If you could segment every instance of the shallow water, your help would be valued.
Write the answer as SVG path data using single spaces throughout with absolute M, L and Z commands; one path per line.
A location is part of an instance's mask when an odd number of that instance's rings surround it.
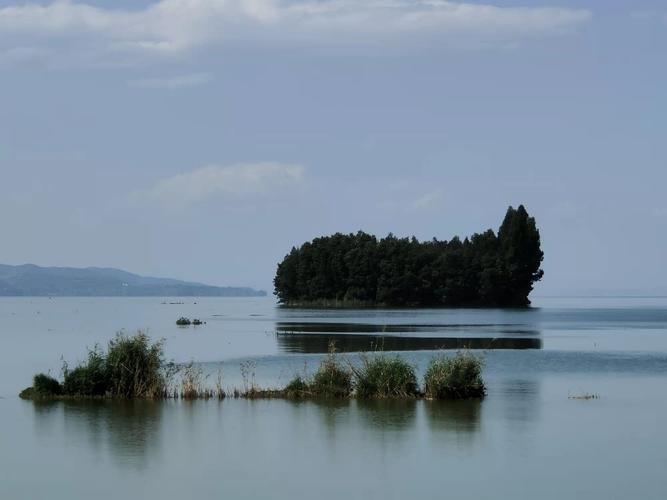
M 419 310 L 305 311 L 276 309 L 270 299 L 183 299 L 177 300 L 100 298 L 2 298 L 0 310 L 0 498 L 179 498 L 225 496 L 232 498 L 444 498 L 667 498 L 667 439 L 667 299 L 536 299 L 532 310 Z M 250 360 L 259 385 L 279 385 L 301 370 L 314 370 L 332 335 L 345 355 L 354 362 L 356 350 L 395 350 L 422 371 L 436 348 L 471 347 L 484 355 L 489 396 L 482 402 L 306 402 L 229 400 L 201 402 L 63 402 L 36 404 L 15 397 L 37 371 L 59 372 L 61 355 L 71 362 L 84 357 L 86 344 L 105 343 L 116 330 L 146 328 L 153 337 L 165 337 L 168 356 L 178 361 L 201 360 L 207 373 L 221 370 L 229 387 L 241 384 L 239 363 Z M 200 327 L 177 328 L 174 322 L 179 316 L 199 317 L 208 323 Z M 569 399 L 585 393 L 598 393 L 599 400 Z

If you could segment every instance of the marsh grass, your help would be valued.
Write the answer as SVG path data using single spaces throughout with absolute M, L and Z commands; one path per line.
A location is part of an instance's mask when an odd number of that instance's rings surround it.
M 467 351 L 459 351 L 453 357 L 441 356 L 432 359 L 428 367 L 424 378 L 425 392 L 426 397 L 432 399 L 462 399 L 481 398 L 485 396 L 486 390 L 481 374 L 483 366 L 483 360 Z
M 205 374 L 201 366 L 192 362 L 179 366 L 165 360 L 162 341 L 152 342 L 145 333 L 140 331 L 131 336 L 120 333 L 109 342 L 106 351 L 96 346 L 90 349 L 86 360 L 72 368 L 63 362 L 62 382 L 44 373 L 37 374 L 33 380 L 33 386 L 21 392 L 20 396 L 25 399 L 110 398 L 139 399 L 163 399 L 170 398 L 188 400 L 217 398 L 221 400 L 227 397 L 252 399 L 267 398 L 300 399 L 305 398 L 340 399 L 355 397 L 361 399 L 417 398 L 426 396 L 431 399 L 463 399 L 484 397 L 485 389 L 481 376 L 482 360 L 466 352 L 460 352 L 452 357 L 441 356 L 431 361 L 424 380 L 425 393 L 420 391 L 414 367 L 398 356 L 388 356 L 381 352 L 372 355 L 360 354 L 360 363 L 353 364 L 345 358 L 346 366 L 342 363 L 334 344 L 330 343 L 328 352 L 313 375 L 309 375 L 305 366 L 303 373 L 295 375 L 284 388 L 264 389 L 257 386 L 255 374 L 256 362 L 251 360 L 240 363 L 242 387 L 226 391 L 223 386 L 222 372 L 218 371 L 213 387 L 209 382 L 210 374 Z M 570 399 L 595 399 L 599 396 L 584 394 Z
M 74 368 L 70 370 L 67 363 L 63 363 L 62 374 L 63 372 L 63 393 L 67 395 L 78 396 L 101 396 L 106 394 L 110 385 L 110 376 L 107 370 L 106 360 L 105 356 L 96 345 L 88 354 L 88 359 Z
M 301 398 L 308 397 L 312 395 L 309 381 L 305 379 L 300 375 L 295 375 L 285 387 L 283 391 L 286 397 L 291 398 Z
M 62 373 L 63 379 L 62 384 L 52 377 L 42 374 L 37 375 L 33 381 L 32 392 L 22 392 L 23 397 L 37 396 L 44 397 L 93 397 L 138 398 L 151 399 L 169 397 L 169 381 L 177 369 L 174 365 L 165 361 L 163 354 L 163 345 L 161 341 L 152 343 L 145 333 L 138 332 L 131 336 L 120 333 L 110 341 L 105 352 L 98 345 L 90 349 L 86 360 L 71 369 L 67 363 L 63 363 Z
M 304 366 L 304 373 L 295 375 L 285 387 L 280 391 L 284 397 L 295 399 L 310 397 L 317 398 L 346 398 L 351 395 L 353 388 L 353 379 L 351 371 L 343 366 L 338 356 L 334 342 L 329 342 L 328 351 L 326 356 L 319 365 L 318 369 L 313 376 L 308 376 L 306 368 Z
M 355 376 L 356 394 L 358 398 L 412 398 L 420 395 L 414 367 L 404 360 L 397 356 L 391 357 L 381 354 L 375 357 L 370 357 L 366 355 L 361 356 L 361 367 L 350 366 Z
M 256 366 L 256 362 L 252 361 L 243 361 L 240 365 L 243 387 L 243 393 L 248 394 L 253 394 L 259 390 L 256 384 L 255 372 Z
M 181 399 L 208 399 L 210 392 L 205 389 L 203 384 L 204 380 L 203 372 L 201 367 L 195 365 L 191 362 L 181 368 L 180 390 L 179 395 Z
M 327 355 L 320 364 L 309 385 L 309 389 L 312 395 L 317 397 L 332 398 L 339 398 L 348 397 L 352 391 L 353 387 L 352 372 L 341 365 L 336 350 L 335 343 L 330 341 Z
M 106 358 L 106 368 L 109 385 L 108 391 L 112 397 L 131 398 L 156 398 L 163 397 L 167 394 L 170 377 L 175 373 L 176 369 L 173 363 L 167 363 L 164 357 L 162 340 L 152 343 L 144 332 L 139 332 L 132 336 L 119 335 L 109 342 Z

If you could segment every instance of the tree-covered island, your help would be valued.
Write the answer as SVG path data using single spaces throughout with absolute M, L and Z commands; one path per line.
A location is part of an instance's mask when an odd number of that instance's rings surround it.
M 433 240 L 421 242 L 414 238 L 398 238 L 391 234 L 381 239 L 361 231 L 356 234 L 338 234 L 316 238 L 291 251 L 278 266 L 274 280 L 275 292 L 281 304 L 288 306 L 413 306 L 417 307 L 462 306 L 524 307 L 530 304 L 529 295 L 535 282 L 542 278 L 543 272 L 540 267 L 544 255 L 540 247 L 540 235 L 534 220 L 521 204 L 517 209 L 509 207 L 497 234 L 491 229 L 462 240 L 456 237 L 448 241 Z

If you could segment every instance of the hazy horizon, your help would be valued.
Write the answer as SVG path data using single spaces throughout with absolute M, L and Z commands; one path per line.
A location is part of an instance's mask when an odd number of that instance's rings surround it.
M 539 7 L 528 1 L 410 2 L 338 2 L 253 0 L 25 2 L 0 0 L 0 172 L 0 229 L 3 234 L 0 264 L 85 267 L 113 267 L 146 276 L 168 277 L 220 286 L 247 286 L 271 292 L 275 266 L 291 248 L 320 235 L 363 230 L 373 234 L 448 239 L 499 227 L 508 205 L 524 204 L 541 231 L 545 275 L 533 295 L 626 294 L 667 295 L 667 219 L 665 145 L 667 70 L 663 61 L 667 34 L 667 5 L 654 0 L 545 0 Z

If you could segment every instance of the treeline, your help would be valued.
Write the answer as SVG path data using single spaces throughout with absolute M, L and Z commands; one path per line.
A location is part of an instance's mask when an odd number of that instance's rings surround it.
M 274 281 L 275 293 L 282 304 L 289 306 L 323 305 L 328 306 L 380 305 L 385 306 L 481 306 L 522 307 L 530 304 L 528 297 L 534 283 L 542 278 L 544 272 L 539 268 L 544 256 L 540 246 L 540 235 L 534 220 L 521 204 L 517 209 L 509 208 L 497 234 L 491 229 L 463 240 L 455 237 L 449 241 L 434 240 L 421 242 L 414 238 L 398 238 L 391 234 L 381 239 L 361 231 L 356 234 L 338 234 L 317 238 L 291 251 L 278 266 Z

